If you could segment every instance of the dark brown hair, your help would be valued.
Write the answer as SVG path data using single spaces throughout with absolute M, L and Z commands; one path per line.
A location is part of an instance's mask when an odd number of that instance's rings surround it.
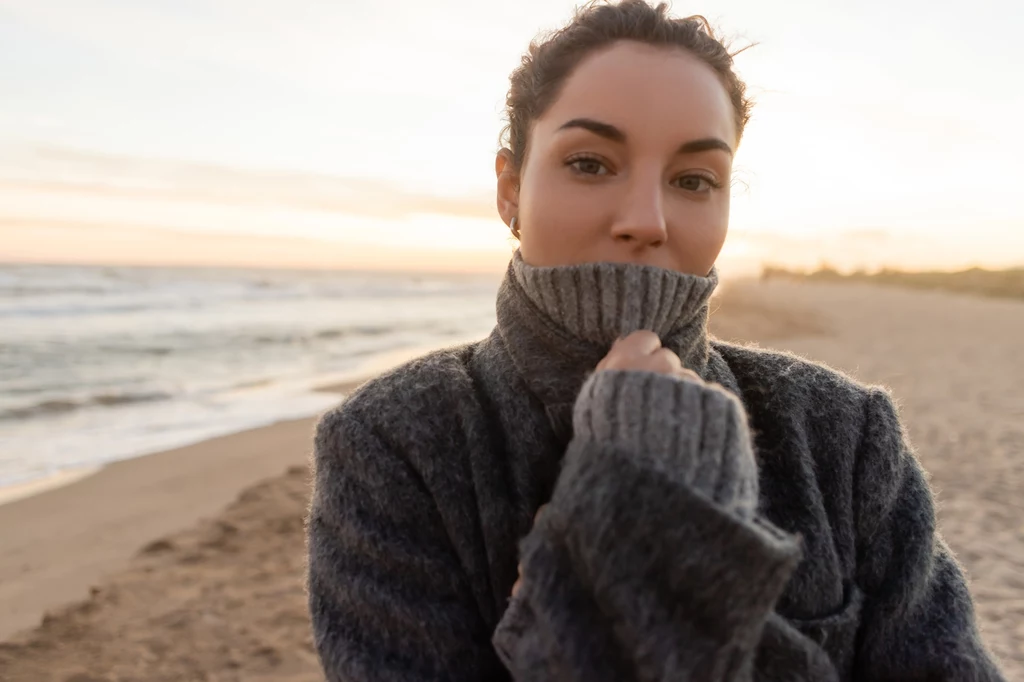
M 663 1 L 654 7 L 645 0 L 624 0 L 612 3 L 607 0 L 593 0 L 577 9 L 570 23 L 539 42 L 534 38 L 520 64 L 510 76 L 510 87 L 506 99 L 506 114 L 508 122 L 499 135 L 499 144 L 513 152 L 512 166 L 520 171 L 525 163 L 529 131 L 533 122 L 542 115 L 557 97 L 563 84 L 576 66 L 588 55 L 619 40 L 630 40 L 657 46 L 682 48 L 709 65 L 718 74 L 733 103 L 738 141 L 750 116 L 751 102 L 746 95 L 746 86 L 733 71 L 733 57 L 741 51 L 730 53 L 703 15 L 674 19 L 668 16 L 668 4 Z

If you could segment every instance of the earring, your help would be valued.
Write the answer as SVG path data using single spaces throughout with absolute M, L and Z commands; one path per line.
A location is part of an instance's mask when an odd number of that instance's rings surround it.
M 520 239 L 520 233 L 517 225 L 518 219 L 515 215 L 510 221 L 509 227 L 513 235 L 516 239 Z

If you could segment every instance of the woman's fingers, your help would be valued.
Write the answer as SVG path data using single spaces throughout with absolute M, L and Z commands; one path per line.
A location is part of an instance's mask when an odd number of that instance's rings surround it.
M 680 358 L 672 351 L 665 348 L 661 348 L 650 356 L 651 367 L 660 373 L 666 373 L 677 374 L 684 370 Z
M 607 354 L 597 366 L 596 370 L 644 371 L 674 376 L 683 379 L 703 383 L 697 374 L 685 368 L 677 354 L 670 349 L 663 347 L 658 336 L 651 331 L 641 330 L 617 340 Z
M 648 330 L 639 330 L 615 341 L 610 352 L 616 351 L 626 354 L 648 355 L 655 352 L 662 347 L 661 341 L 657 334 Z
M 618 339 L 598 365 L 597 369 L 622 370 L 646 369 L 655 355 L 663 350 L 658 336 L 650 331 L 642 330 L 631 334 L 624 338 Z

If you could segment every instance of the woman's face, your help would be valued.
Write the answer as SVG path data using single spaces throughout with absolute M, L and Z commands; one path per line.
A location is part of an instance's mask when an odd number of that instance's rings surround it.
M 531 128 L 525 165 L 516 176 L 508 149 L 497 154 L 498 209 L 506 224 L 517 215 L 522 257 L 529 264 L 539 266 L 568 265 L 589 262 L 622 262 L 652 265 L 698 275 L 706 275 L 715 263 L 726 236 L 729 214 L 731 166 L 736 140 L 734 113 L 728 94 L 712 69 L 681 49 L 657 47 L 623 40 L 583 60 L 567 79 L 559 96 Z

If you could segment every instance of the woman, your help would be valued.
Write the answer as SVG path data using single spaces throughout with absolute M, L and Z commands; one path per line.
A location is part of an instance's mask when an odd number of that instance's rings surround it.
M 714 265 L 727 233 L 731 163 L 750 109 L 730 56 L 701 19 L 670 20 L 664 7 L 634 1 L 587 7 L 562 31 L 534 47 L 513 76 L 508 100 L 509 146 L 497 154 L 497 206 L 520 243 L 497 298 L 497 328 L 484 341 L 427 355 L 366 384 L 320 423 L 315 440 L 315 487 L 309 517 L 309 602 L 318 653 L 329 680 L 1000 680 L 1000 672 L 980 640 L 963 572 L 935 531 L 932 499 L 888 393 L 791 355 L 724 344 L 707 337 L 708 300 L 718 280 Z

